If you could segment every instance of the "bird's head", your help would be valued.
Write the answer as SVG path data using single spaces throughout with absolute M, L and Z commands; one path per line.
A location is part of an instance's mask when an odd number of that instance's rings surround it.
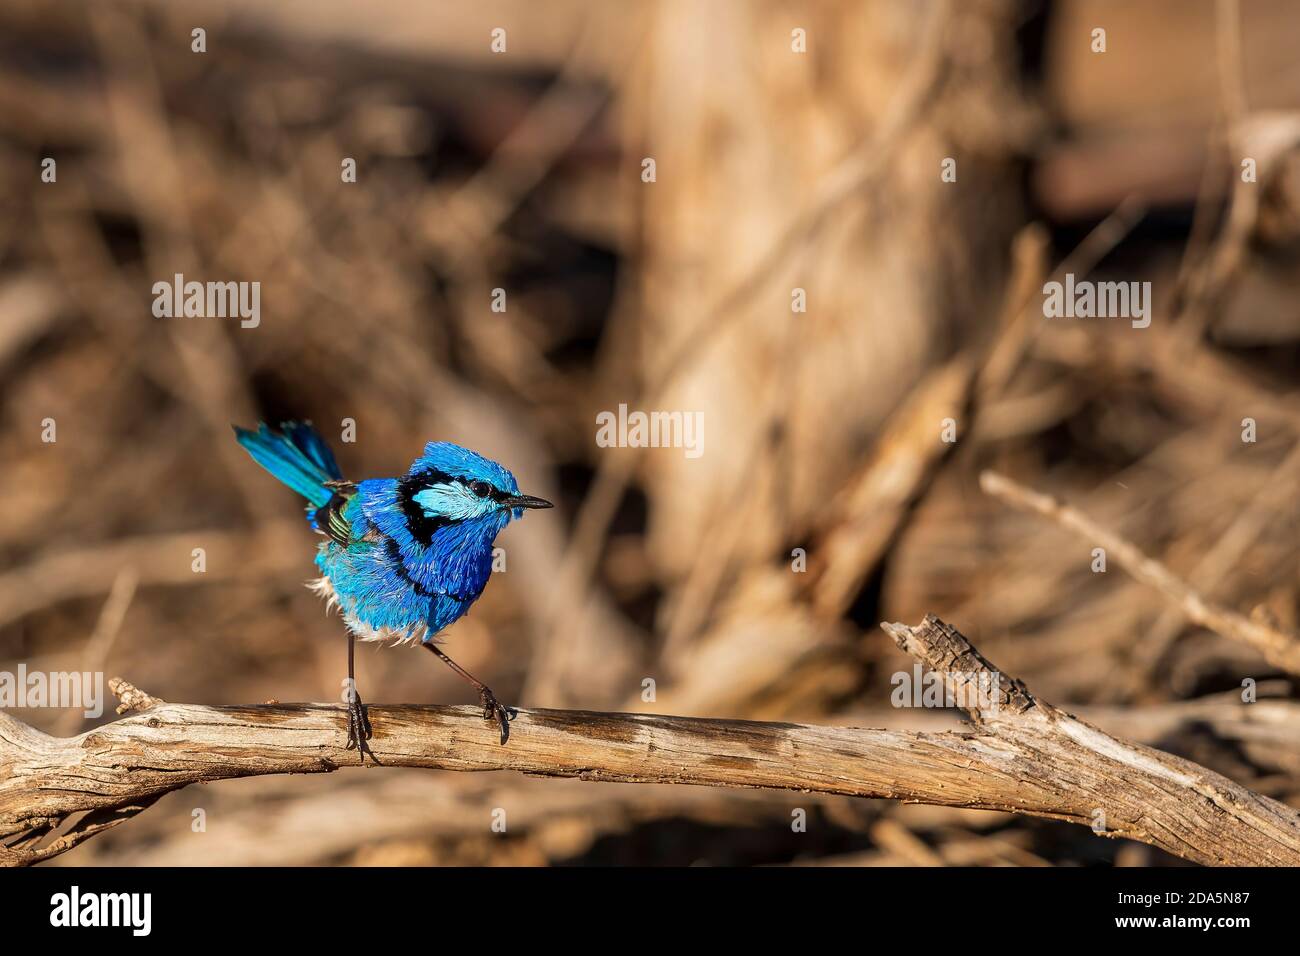
M 525 509 L 551 508 L 552 502 L 520 493 L 514 476 L 500 464 L 458 445 L 442 442 L 428 444 L 408 472 L 398 483 L 398 499 L 413 532 L 418 537 L 417 527 L 430 532 L 449 525 L 470 522 L 502 528 L 513 518 L 521 517 Z

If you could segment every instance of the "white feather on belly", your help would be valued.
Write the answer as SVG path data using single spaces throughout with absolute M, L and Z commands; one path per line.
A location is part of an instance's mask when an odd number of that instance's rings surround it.
M 376 628 L 361 621 L 352 614 L 344 613 L 343 617 L 345 624 L 358 640 L 395 646 L 406 644 L 423 643 L 428 633 L 428 625 L 424 623 L 413 625 L 409 629 L 398 630 L 386 627 Z M 326 601 L 326 613 L 342 606 L 334 586 L 328 577 L 323 576 L 305 584 L 307 588 Z M 436 636 L 431 639 L 436 643 L 441 643 Z

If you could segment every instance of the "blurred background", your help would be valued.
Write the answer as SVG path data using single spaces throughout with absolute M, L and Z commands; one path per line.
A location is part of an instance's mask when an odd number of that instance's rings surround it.
M 525 489 L 559 504 L 502 535 L 507 564 L 470 615 L 446 633 L 448 653 L 513 704 L 933 729 L 959 727 L 955 714 L 891 708 L 891 676 L 912 666 L 876 625 L 936 613 L 959 628 L 1002 670 L 1112 732 L 1184 755 L 1300 807 L 1300 708 L 1295 681 L 1244 646 L 1192 625 L 1117 567 L 1094 575 L 1090 543 L 981 494 L 976 476 L 988 467 L 1071 501 L 1220 602 L 1294 632 L 1300 587 L 1300 101 L 1300 8 L 1288 0 L 719 2 L 222 0 L 8 0 L 0 9 L 0 445 L 6 491 L 0 531 L 0 670 L 103 670 L 171 702 L 335 700 L 346 661 L 342 626 L 305 588 L 316 543 L 294 498 L 235 445 L 229 425 L 307 417 L 328 435 L 349 478 L 402 474 L 427 440 L 461 442 L 507 464 Z M 235 781 L 182 791 L 50 864 L 659 864 L 1172 865 L 1162 852 L 1065 824 L 992 813 L 788 794 L 523 779 L 518 775 L 346 769 L 332 775 Z M 358 684 L 370 702 L 473 702 L 469 687 L 424 654 L 363 646 Z M 1152 321 L 1043 319 L 1042 283 L 1064 274 L 1153 283 Z M 619 407 L 704 413 L 704 451 L 597 447 L 596 414 Z M 261 320 L 154 318 L 152 285 L 185 279 L 261 282 Z M 15 715 L 53 734 L 86 730 L 79 712 L 29 708 Z M 1242 679 L 1259 681 L 1260 704 L 1240 706 Z M 495 807 L 507 809 L 508 834 L 490 832 Z M 41 182 L 43 158 L 57 160 L 57 182 Z M 1256 182 L 1241 182 L 1242 157 L 1256 160 Z M 959 440 L 938 440 L 949 416 Z

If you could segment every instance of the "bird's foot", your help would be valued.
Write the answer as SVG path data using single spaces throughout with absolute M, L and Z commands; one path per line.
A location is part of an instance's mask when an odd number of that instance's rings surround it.
M 506 744 L 509 736 L 509 723 L 516 711 L 501 704 L 489 688 L 483 687 L 480 691 L 480 700 L 484 708 L 483 719 L 490 722 L 495 720 L 499 723 L 501 736 L 500 741 L 502 745 Z
M 363 766 L 368 753 L 373 761 L 378 763 L 367 742 L 372 737 L 373 733 L 367 710 L 359 695 L 353 692 L 347 705 L 348 736 L 345 750 L 357 749 Z

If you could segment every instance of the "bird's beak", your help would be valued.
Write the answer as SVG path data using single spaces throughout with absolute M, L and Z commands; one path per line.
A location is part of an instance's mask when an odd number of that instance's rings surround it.
M 527 495 L 518 495 L 505 498 L 502 503 L 506 508 L 541 509 L 553 508 L 552 502 L 546 500 L 538 497 Z

